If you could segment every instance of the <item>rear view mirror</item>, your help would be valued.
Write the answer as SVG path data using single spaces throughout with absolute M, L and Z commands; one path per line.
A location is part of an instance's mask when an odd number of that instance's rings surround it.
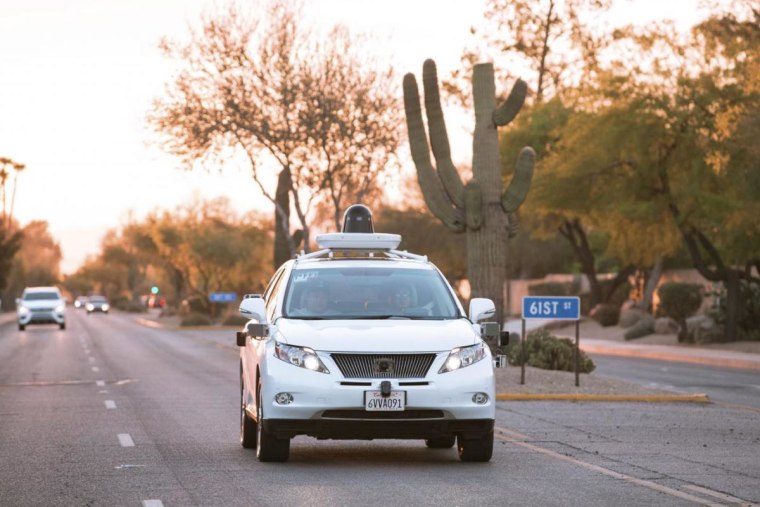
M 476 323 L 494 316 L 495 314 L 495 306 L 492 300 L 485 298 L 474 298 L 470 301 L 469 310 L 470 322 Z
M 241 316 L 256 320 L 261 324 L 266 324 L 266 310 L 264 301 L 261 297 L 252 296 L 254 297 L 245 296 L 240 305 L 239 310 Z

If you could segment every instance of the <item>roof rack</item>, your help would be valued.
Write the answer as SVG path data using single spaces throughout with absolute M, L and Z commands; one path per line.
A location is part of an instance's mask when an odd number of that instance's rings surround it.
M 296 258 L 296 262 L 304 260 L 325 257 L 334 258 L 334 252 L 344 252 L 348 251 L 361 253 L 373 258 L 375 253 L 385 254 L 393 257 L 410 259 L 424 262 L 428 262 L 427 256 L 423 256 L 396 249 L 401 241 L 401 236 L 396 234 L 374 233 L 329 233 L 316 235 L 316 243 L 323 249 L 307 254 L 302 251 Z

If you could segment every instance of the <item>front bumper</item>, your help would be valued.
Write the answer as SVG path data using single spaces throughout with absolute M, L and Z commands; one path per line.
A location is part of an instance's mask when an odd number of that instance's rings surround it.
M 30 310 L 29 312 L 22 314 L 18 314 L 18 323 L 25 326 L 31 324 L 65 324 L 65 314 L 52 310 Z
M 487 357 L 475 364 L 456 371 L 441 374 L 437 373 L 449 353 L 439 354 L 424 378 L 414 379 L 345 379 L 329 354 L 319 353 L 320 358 L 331 372 L 327 374 L 311 371 L 291 365 L 271 356 L 267 357 L 261 373 L 264 427 L 283 438 L 303 434 L 318 438 L 347 439 L 396 438 L 406 439 L 429 438 L 465 434 L 470 439 L 492 431 L 495 417 L 495 385 L 491 358 Z M 384 380 L 390 380 L 392 391 L 405 391 L 405 410 L 393 412 L 366 412 L 364 403 L 365 391 L 377 391 Z M 275 394 L 284 392 L 292 394 L 292 402 L 286 405 L 275 403 Z M 477 393 L 488 394 L 488 402 L 477 405 L 472 398 Z

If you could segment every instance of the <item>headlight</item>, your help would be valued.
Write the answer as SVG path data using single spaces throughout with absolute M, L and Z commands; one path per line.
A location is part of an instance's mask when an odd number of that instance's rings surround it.
M 65 306 L 63 305 L 58 305 L 57 307 L 56 305 L 55 312 L 58 313 L 63 313 L 65 310 Z
M 316 354 L 313 349 L 287 345 L 276 341 L 275 346 L 275 356 L 284 361 L 293 365 L 318 372 L 329 373 L 329 371 L 324 365 Z
M 18 310 L 20 315 L 24 316 L 30 313 L 30 310 L 27 308 L 23 306 L 19 306 Z
M 94 309 L 94 305 L 89 303 L 86 305 L 86 309 L 89 311 L 93 311 Z
M 110 308 L 109 304 L 103 304 L 102 306 L 102 310 L 105 312 L 109 311 Z
M 476 363 L 486 356 L 485 348 L 483 342 L 472 346 L 456 348 L 452 350 L 438 373 L 442 373 L 454 371 Z

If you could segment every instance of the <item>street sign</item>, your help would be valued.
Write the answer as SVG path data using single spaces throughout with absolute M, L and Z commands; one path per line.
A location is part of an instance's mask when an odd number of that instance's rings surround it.
M 215 293 L 210 293 L 208 298 L 210 302 L 219 303 L 226 303 L 233 302 L 237 301 L 237 296 L 236 292 L 213 292 Z
M 522 313 L 523 319 L 580 320 L 580 297 L 535 296 L 523 296 Z

